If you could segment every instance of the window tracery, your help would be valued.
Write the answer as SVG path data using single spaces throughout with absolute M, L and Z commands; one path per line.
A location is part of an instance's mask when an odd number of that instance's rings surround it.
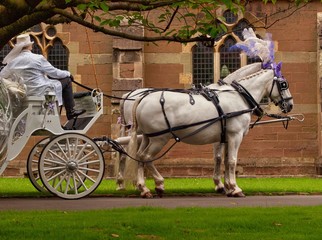
M 236 43 L 244 40 L 242 34 L 243 29 L 251 27 L 256 31 L 256 27 L 248 19 L 256 20 L 257 25 L 261 24 L 252 16 L 245 16 L 241 14 L 235 14 L 228 10 L 223 10 L 220 14 L 224 18 L 220 18 L 216 24 L 224 24 L 227 29 L 227 33 L 223 34 L 220 39 L 215 45 L 214 48 L 211 48 L 206 51 L 202 44 L 197 44 L 192 47 L 192 62 L 193 80 L 193 84 L 202 84 L 206 85 L 217 81 L 218 79 L 223 78 L 232 72 L 247 64 L 259 62 L 260 58 L 250 58 L 238 50 L 231 50 L 231 47 Z M 209 79 L 210 75 L 211 71 L 213 79 Z
M 37 54 L 41 54 L 45 56 L 52 65 L 60 69 L 64 70 L 68 70 L 69 52 L 68 50 L 61 40 L 57 35 L 57 31 L 55 27 L 51 25 L 39 24 L 29 29 L 28 33 L 30 33 L 31 39 L 34 42 L 32 51 Z M 15 38 L 5 45 L 5 46 L 0 52 L 0 63 L 4 58 L 10 51 L 13 47 L 15 43 Z

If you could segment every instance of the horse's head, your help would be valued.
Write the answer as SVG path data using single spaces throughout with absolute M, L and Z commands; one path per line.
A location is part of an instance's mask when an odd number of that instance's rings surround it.
M 278 64 L 273 68 L 275 77 L 273 78 L 271 90 L 269 95 L 270 99 L 274 102 L 276 106 L 278 105 L 284 114 L 285 113 L 289 112 L 292 110 L 293 106 L 293 98 L 289 89 L 289 87 L 288 83 L 281 73 L 281 63 Z

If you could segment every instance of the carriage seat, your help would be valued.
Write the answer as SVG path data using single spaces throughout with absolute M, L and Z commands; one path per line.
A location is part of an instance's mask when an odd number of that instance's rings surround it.
M 64 126 L 65 129 L 73 129 L 80 130 L 84 129 L 87 125 L 97 113 L 97 106 L 93 100 L 92 93 L 90 92 L 76 92 L 75 94 L 74 92 L 75 109 L 82 109 L 86 110 L 86 112 L 79 116 L 78 116 L 76 120 L 74 119 L 68 120 Z

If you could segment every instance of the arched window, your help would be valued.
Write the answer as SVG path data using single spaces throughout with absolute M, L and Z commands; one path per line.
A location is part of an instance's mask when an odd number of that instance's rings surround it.
M 197 44 L 193 46 L 192 51 L 193 76 L 193 84 L 196 85 L 208 85 L 214 82 L 214 54 L 213 49 L 212 47 L 208 47 L 201 43 L 197 43 Z
M 57 37 L 57 32 L 55 26 L 39 24 L 31 27 L 29 33 L 33 42 L 34 42 L 32 52 L 37 54 L 41 54 L 45 56 L 52 65 L 62 70 L 68 70 L 69 54 L 68 49 L 64 45 L 62 41 Z M 9 42 L 0 52 L 0 61 L 2 62 L 3 58 L 10 52 L 11 48 Z M 14 46 L 15 40 L 10 43 Z
M 232 72 L 240 68 L 241 64 L 240 59 L 240 51 L 232 50 L 231 49 L 232 46 L 236 44 L 236 40 L 232 37 L 230 36 L 226 38 L 224 42 L 219 49 L 220 55 L 220 78 L 224 78 L 225 77 Z
M 196 85 L 200 84 L 207 85 L 216 82 L 218 79 L 223 78 L 234 71 L 245 65 L 261 61 L 259 57 L 253 58 L 249 58 L 239 50 L 232 50 L 231 47 L 236 43 L 244 40 L 242 33 L 245 28 L 252 28 L 256 32 L 256 28 L 251 24 L 249 20 L 228 10 L 221 12 L 222 18 L 217 19 L 215 23 L 219 28 L 223 26 L 228 29 L 227 33 L 222 30 L 217 35 L 218 39 L 215 48 L 207 47 L 201 43 L 198 43 L 192 47 L 192 62 L 193 84 Z M 257 22 L 255 18 L 253 22 Z
M 68 70 L 68 60 L 69 56 L 67 48 L 65 47 L 60 39 L 56 39 L 53 43 L 53 47 L 49 47 L 48 54 L 48 61 L 54 66 L 62 70 Z

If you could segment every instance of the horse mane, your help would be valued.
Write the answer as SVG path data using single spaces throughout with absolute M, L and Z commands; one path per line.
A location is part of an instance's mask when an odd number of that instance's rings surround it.
M 239 82 L 245 80 L 250 80 L 266 72 L 268 72 L 266 71 L 270 69 L 262 69 L 259 71 L 246 76 L 239 79 L 234 80 L 237 82 Z
M 262 68 L 262 64 L 261 62 L 257 62 L 252 64 L 246 65 L 233 72 L 223 79 L 224 82 L 230 84 L 234 81 L 248 76 L 255 73 L 259 72 Z

